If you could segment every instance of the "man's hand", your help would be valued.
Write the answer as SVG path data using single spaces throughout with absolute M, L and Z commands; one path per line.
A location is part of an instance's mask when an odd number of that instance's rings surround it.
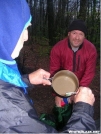
M 51 85 L 51 82 L 48 80 L 46 80 L 50 77 L 50 73 L 42 69 L 38 69 L 38 70 L 33 72 L 29 74 L 29 80 L 31 84 L 35 84 L 36 85 L 40 84 L 47 85 Z
M 79 87 L 79 88 L 76 95 L 74 95 L 73 101 L 75 102 L 73 103 L 80 102 L 81 101 L 89 104 L 93 106 L 93 105 L 95 101 L 95 99 L 94 94 L 93 94 L 91 89 L 87 87 Z
M 95 101 L 95 99 L 94 94 L 93 94 L 91 89 L 87 87 L 79 87 L 79 88 L 76 95 L 72 95 L 72 96 L 68 98 L 68 103 L 72 103 L 83 102 L 87 103 L 91 105 L 93 105 Z M 61 107 L 61 103 L 63 102 L 63 98 L 61 98 L 57 96 L 55 98 L 55 103 L 57 107 Z

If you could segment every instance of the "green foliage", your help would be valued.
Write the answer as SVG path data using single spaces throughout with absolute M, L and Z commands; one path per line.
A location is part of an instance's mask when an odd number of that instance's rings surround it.
M 34 43 L 34 44 L 38 44 L 39 46 L 37 51 L 38 55 L 42 57 L 46 56 L 50 54 L 51 46 L 49 46 L 49 40 L 47 38 L 43 37 L 39 38 L 41 37 L 36 36 L 35 38 L 35 36 L 33 37 Z
M 65 38 L 66 28 L 64 29 L 60 27 L 58 27 L 55 31 L 55 36 L 54 37 L 55 43 L 53 45 L 60 40 L 63 40 L 61 39 Z
M 93 13 L 91 17 L 90 15 L 88 19 L 87 17 L 87 27 L 88 31 L 87 38 L 89 40 L 94 44 L 98 51 L 99 53 L 100 51 L 100 18 L 99 13 L 95 12 L 94 15 Z
M 33 39 L 35 43 L 41 45 L 41 46 L 48 45 L 49 39 L 45 38 L 46 37 L 33 36 Z
M 44 57 L 49 55 L 50 54 L 51 46 L 47 45 L 48 46 L 42 45 L 44 46 L 40 46 L 38 50 L 39 56 Z

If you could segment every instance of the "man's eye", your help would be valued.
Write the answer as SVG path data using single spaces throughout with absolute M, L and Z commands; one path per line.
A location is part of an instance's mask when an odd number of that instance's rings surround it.
M 83 36 L 82 32 L 80 35 Z

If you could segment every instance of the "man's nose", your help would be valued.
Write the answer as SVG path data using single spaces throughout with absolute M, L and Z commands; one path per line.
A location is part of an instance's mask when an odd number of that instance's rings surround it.
M 76 35 L 76 39 L 79 39 L 79 35 Z

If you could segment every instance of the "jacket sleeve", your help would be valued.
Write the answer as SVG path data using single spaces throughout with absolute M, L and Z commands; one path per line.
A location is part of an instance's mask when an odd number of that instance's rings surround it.
M 94 47 L 91 51 L 90 55 L 88 55 L 89 59 L 88 57 L 86 64 L 86 69 L 82 78 L 80 81 L 80 86 L 89 86 L 89 85 L 94 77 L 96 69 L 96 64 L 97 56 L 97 52 L 95 48 Z
M 57 49 L 57 45 L 55 45 L 52 49 L 50 55 L 50 73 L 52 77 L 56 72 L 60 70 L 61 66 L 59 53 L 61 52 L 57 52 L 60 50 Z
M 30 83 L 28 76 L 28 74 L 24 74 L 26 75 L 22 75 L 21 79 L 22 77 L 22 79 L 28 86 L 27 90 L 33 89 L 34 87 L 34 85 Z
M 92 131 L 96 130 L 95 122 L 93 118 L 94 110 L 93 111 L 93 106 L 90 105 L 86 103 L 82 102 L 76 102 L 78 103 L 74 104 L 73 108 L 73 112 L 71 117 L 68 122 L 65 128 L 64 127 L 64 132 L 75 131 Z

